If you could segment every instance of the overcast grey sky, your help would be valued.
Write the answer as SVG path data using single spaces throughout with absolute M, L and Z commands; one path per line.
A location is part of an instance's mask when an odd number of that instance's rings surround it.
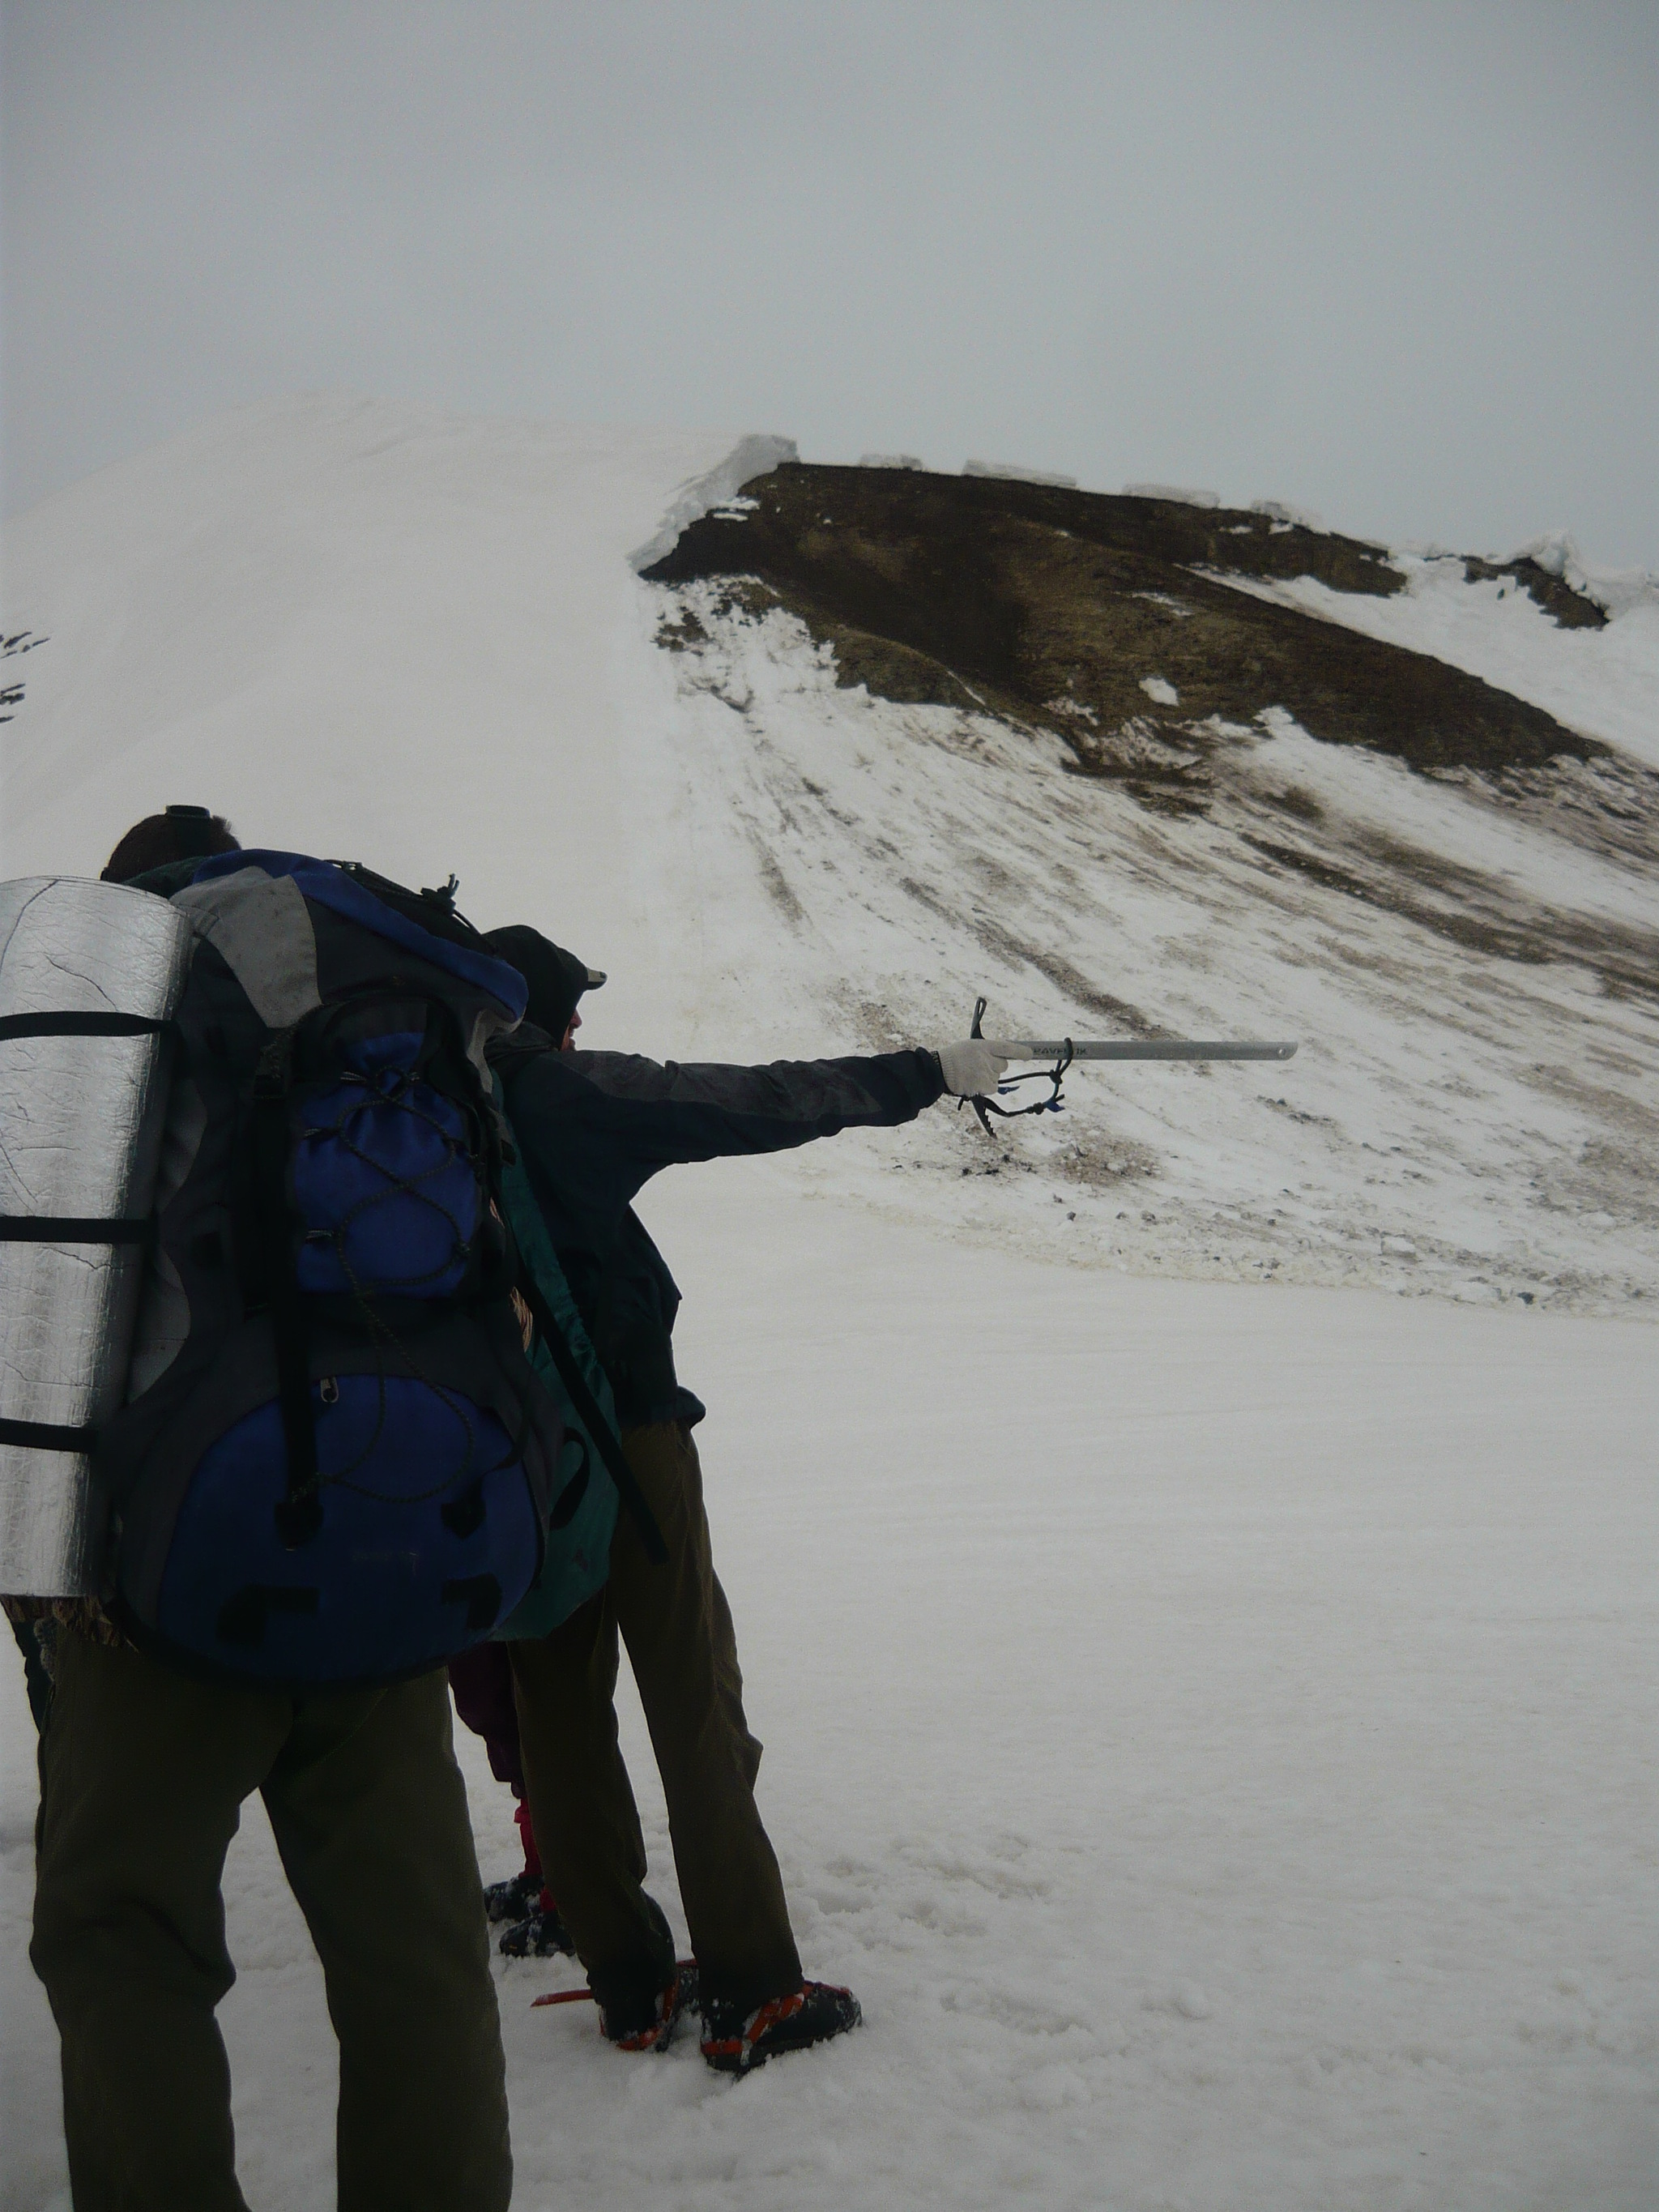
M 1572 528 L 1593 562 L 1659 563 L 1659 2 L 1232 0 L 1232 5 L 823 0 L 589 0 L 582 5 L 4 0 L 0 282 L 5 507 L 14 513 L 98 466 L 245 399 L 329 386 L 487 412 L 784 432 L 812 459 L 903 448 L 952 470 L 968 455 L 1066 470 L 1096 489 L 1150 477 L 1301 502 L 1362 533 L 1502 549 L 1547 527 Z

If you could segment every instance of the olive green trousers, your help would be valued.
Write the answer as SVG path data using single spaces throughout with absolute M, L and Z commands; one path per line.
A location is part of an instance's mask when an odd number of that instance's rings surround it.
M 668 1421 L 623 1431 L 623 1452 L 665 1540 L 667 1563 L 652 1564 L 626 1504 L 618 1516 L 607 1587 L 546 1638 L 510 1644 L 528 1800 L 546 1876 L 609 2021 L 646 2016 L 673 1966 L 672 1941 L 660 1911 L 642 1888 L 647 1864 L 635 1802 L 619 1747 L 614 1701 L 620 1636 L 627 1647 L 665 1790 L 680 1892 L 705 1997 L 750 2008 L 799 1986 L 802 1974 L 775 1856 L 755 1804 L 754 1784 L 763 1748 L 747 1729 L 731 1612 L 714 1570 L 698 1455 L 689 1429 Z
M 245 2212 L 234 2169 L 228 2064 L 214 2011 L 233 1984 L 220 1881 L 243 1799 L 261 1791 L 285 1869 L 320 1957 L 340 2057 L 336 2154 L 341 2212 L 506 2212 L 512 2183 L 503 2059 L 478 1875 L 442 1670 L 386 1689 L 295 1696 L 202 1680 L 126 1647 L 109 1649 L 69 1632 L 58 1640 L 56 1690 L 45 1738 L 33 1962 L 47 1990 L 61 2037 L 65 2129 L 76 2212 Z

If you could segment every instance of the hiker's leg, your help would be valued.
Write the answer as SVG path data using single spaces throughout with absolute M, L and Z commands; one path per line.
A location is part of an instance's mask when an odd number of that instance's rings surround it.
M 290 1723 L 290 1702 L 279 1695 L 204 1682 L 126 1647 L 106 1648 L 69 1631 L 58 1638 L 52 1716 L 42 1741 L 44 1790 L 32 1960 L 48 1991 L 61 2039 L 65 2129 L 76 2212 L 246 2212 L 234 2175 L 228 2065 L 214 2013 L 234 1978 L 225 1942 L 220 1877 L 241 1802 L 270 1768 Z
M 510 1786 L 521 1800 L 525 1792 L 510 1658 L 506 1645 L 487 1640 L 458 1655 L 448 1662 L 448 1681 L 457 1714 L 470 1731 L 483 1739 L 494 1778 Z
M 763 1747 L 749 1729 L 742 1702 L 742 1677 L 736 1649 L 734 1624 L 723 1587 L 714 1571 L 705 1512 L 700 1516 L 703 1553 L 708 1559 L 708 1580 L 710 1631 L 716 1680 L 722 1706 L 751 1791 L 757 1779 Z M 698 1497 L 701 1506 L 700 1466 Z
M 681 1893 L 706 1999 L 748 2006 L 796 1988 L 802 1978 L 777 1863 L 755 1803 L 753 1784 L 761 1748 L 746 1727 L 730 1612 L 714 1573 L 698 1455 L 689 1431 L 676 1422 L 630 1428 L 622 1439 L 629 1465 L 660 1527 L 670 1557 L 665 1565 L 650 1563 L 632 1518 L 624 1509 L 613 1547 L 611 1595 L 636 1679 L 666 1795 Z
M 613 2018 L 629 2015 L 664 1986 L 674 1964 L 672 1937 L 660 1910 L 642 1888 L 647 1863 L 636 1806 L 618 1741 L 614 1697 L 618 1662 L 617 1629 L 607 1592 L 601 1591 L 548 1638 L 510 1644 L 528 1797 L 545 1877 L 601 2004 Z
M 467 2207 L 467 2212 L 506 2212 L 512 2178 L 503 2059 L 480 1884 L 462 1778 L 454 1759 L 447 1679 L 440 1669 L 378 1691 L 315 1695 L 299 1701 L 291 1734 L 263 1792 L 283 1860 L 324 1966 L 329 2008 L 341 2050 L 337 2165 L 340 2212 L 380 2212 L 380 2207 Z

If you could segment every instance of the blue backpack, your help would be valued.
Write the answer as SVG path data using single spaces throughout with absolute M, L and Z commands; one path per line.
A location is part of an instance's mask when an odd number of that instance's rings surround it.
M 302 855 L 256 850 L 209 860 L 173 900 L 193 925 L 198 945 L 176 1018 L 177 1055 L 157 1191 L 154 1242 L 136 1329 L 127 1403 L 100 1434 L 94 1473 L 110 1537 L 105 1583 L 121 1622 L 142 1645 L 223 1675 L 295 1688 L 379 1681 L 425 1668 L 499 1630 L 534 1591 L 548 1627 L 603 1582 L 617 1499 L 605 1471 L 621 1459 L 578 1348 L 547 1340 L 568 1297 L 544 1233 L 530 1264 L 513 1227 L 535 1243 L 520 1189 L 506 1197 L 514 1152 L 484 1063 L 485 1043 L 522 1017 L 526 988 L 517 972 L 482 950 L 442 899 Z

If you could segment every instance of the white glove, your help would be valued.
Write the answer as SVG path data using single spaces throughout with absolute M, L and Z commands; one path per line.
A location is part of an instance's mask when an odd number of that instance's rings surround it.
M 935 1047 L 947 1093 L 960 1098 L 995 1097 L 999 1079 L 1009 1065 L 1006 1059 L 995 1053 L 984 1040 L 972 1038 Z

